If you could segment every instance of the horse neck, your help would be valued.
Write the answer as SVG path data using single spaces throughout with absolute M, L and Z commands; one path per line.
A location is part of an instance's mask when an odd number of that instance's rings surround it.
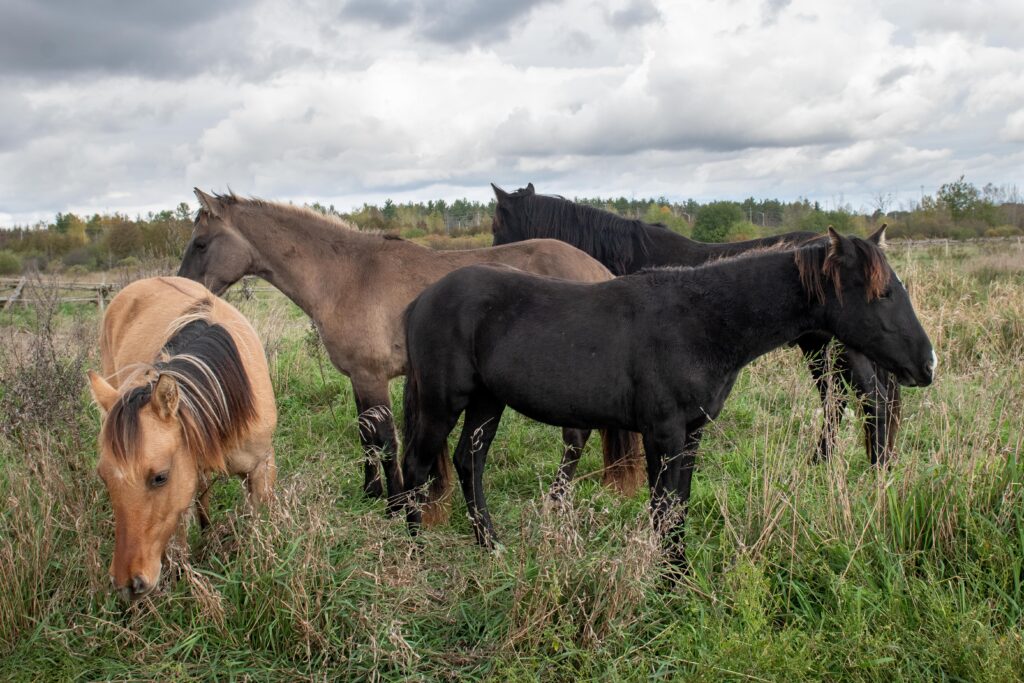
M 316 217 L 306 217 L 270 207 L 264 210 L 253 208 L 247 210 L 253 214 L 249 219 L 234 222 L 258 254 L 259 260 L 255 273 L 272 284 L 298 305 L 311 318 L 318 321 L 326 303 L 318 293 L 327 279 L 337 292 L 351 291 L 352 281 L 357 277 L 355 265 L 364 261 L 378 238 L 317 221 Z
M 693 279 L 698 299 L 707 310 L 705 316 L 709 335 L 721 341 L 713 349 L 727 365 L 739 369 L 758 357 L 795 339 L 805 332 L 823 327 L 820 307 L 810 302 L 800 283 L 799 274 L 790 251 L 700 268 L 680 275 Z M 677 304 L 683 312 L 694 310 L 695 290 L 689 286 L 679 289 Z

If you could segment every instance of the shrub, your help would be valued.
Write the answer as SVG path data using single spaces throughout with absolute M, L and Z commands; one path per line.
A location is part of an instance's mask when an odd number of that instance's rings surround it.
M 92 251 L 87 247 L 79 247 L 68 252 L 62 259 L 64 265 L 70 267 L 75 266 L 90 267 L 95 261 Z
M 733 226 L 743 220 L 743 213 L 739 206 L 732 202 L 722 201 L 710 203 L 704 206 L 698 211 L 693 230 L 693 239 L 708 242 L 722 242 L 726 240 Z
M 0 250 L 0 275 L 8 275 L 17 274 L 22 271 L 22 262 L 20 258 L 9 250 Z

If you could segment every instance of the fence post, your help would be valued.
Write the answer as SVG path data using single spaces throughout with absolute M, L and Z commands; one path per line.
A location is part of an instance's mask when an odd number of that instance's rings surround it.
M 102 314 L 104 311 L 104 302 L 106 286 L 105 279 L 97 290 L 97 305 L 99 313 Z
M 16 286 L 14 293 L 9 297 L 7 299 L 4 304 L 3 310 L 7 310 L 20 296 L 26 282 L 26 278 L 22 277 Z

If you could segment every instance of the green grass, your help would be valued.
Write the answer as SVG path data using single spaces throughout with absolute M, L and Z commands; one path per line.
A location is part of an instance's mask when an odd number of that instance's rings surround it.
M 997 255 L 979 247 L 891 252 L 941 357 L 938 381 L 930 388 L 906 390 L 898 461 L 883 472 L 867 466 L 856 411 L 848 413 L 837 458 L 824 465 L 809 465 L 821 416 L 815 393 L 795 350 L 771 353 L 743 372 L 719 420 L 705 434 L 686 526 L 693 575 L 678 587 L 664 581 L 647 517 L 646 492 L 625 500 L 600 486 L 598 444 L 589 446 L 570 505 L 546 510 L 542 500 L 562 450 L 558 431 L 506 412 L 489 458 L 486 487 L 504 552 L 493 555 L 473 546 L 463 503 L 456 501 L 451 522 L 411 540 L 402 522 L 361 496 L 361 458 L 349 383 L 328 365 L 300 312 L 275 294 L 239 304 L 267 342 L 280 411 L 276 448 L 280 471 L 277 506 L 254 518 L 241 514 L 239 483 L 222 481 L 215 490 L 213 526 L 204 534 L 192 527 L 189 547 L 175 550 L 180 576 L 152 599 L 126 609 L 105 590 L 114 528 L 105 490 L 93 470 L 98 416 L 89 404 L 83 378 L 52 387 L 39 378 L 71 376 L 83 348 L 94 367 L 96 315 L 87 308 L 0 318 L 0 409 L 32 404 L 6 416 L 0 439 L 0 680 L 186 679 L 531 680 L 1016 680 L 1024 677 L 1024 467 L 1021 450 L 1024 253 L 1003 245 Z M 13 382 L 18 373 L 33 373 L 34 385 Z M 401 383 L 395 382 L 391 398 L 400 406 Z

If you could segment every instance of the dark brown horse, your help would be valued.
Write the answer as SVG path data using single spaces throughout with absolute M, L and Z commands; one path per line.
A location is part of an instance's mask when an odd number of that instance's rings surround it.
M 530 183 L 526 188 L 509 193 L 492 184 L 497 200 L 493 229 L 495 245 L 542 237 L 559 239 L 580 248 L 599 260 L 617 275 L 632 273 L 647 267 L 674 266 L 697 266 L 721 258 L 782 243 L 795 245 L 819 236 L 809 232 L 791 232 L 759 239 L 730 243 L 705 243 L 691 240 L 660 225 L 624 218 L 612 213 L 557 197 L 537 194 Z M 884 369 L 869 361 L 865 355 L 851 349 L 829 350 L 834 336 L 820 331 L 807 331 L 789 342 L 801 348 L 819 392 L 825 415 L 824 423 L 815 458 L 827 459 L 834 450 L 837 432 L 847 401 L 847 393 L 836 386 L 835 377 L 839 376 L 853 390 L 865 415 L 865 440 L 868 457 L 873 464 L 887 462 L 893 451 L 901 410 L 899 385 Z M 573 462 L 563 463 L 570 479 Z
M 201 205 L 192 237 L 185 252 L 178 274 L 201 282 L 219 295 L 246 274 L 255 274 L 270 282 L 297 304 L 315 323 L 334 367 L 350 378 L 359 414 L 359 429 L 366 456 L 364 490 L 376 498 L 383 494 L 377 461 L 383 462 L 390 495 L 403 491 L 396 459 L 396 438 L 388 389 L 389 380 L 404 374 L 406 361 L 403 310 L 421 291 L 451 271 L 470 264 L 489 263 L 506 264 L 529 272 L 583 282 L 605 281 L 613 277 L 603 265 L 583 252 L 557 240 L 537 239 L 506 246 L 459 251 L 436 251 L 396 237 L 361 231 L 345 221 L 301 207 L 229 195 L 212 196 L 195 189 Z M 643 476 L 636 435 L 610 435 L 605 444 L 605 480 L 629 492 Z M 585 434 L 571 430 L 565 433 L 568 453 L 585 442 Z
M 931 383 L 936 359 L 929 338 L 919 323 L 907 293 L 874 242 L 842 237 L 830 230 L 829 239 L 811 242 L 795 250 L 772 249 L 692 268 L 651 269 L 602 283 L 584 284 L 541 278 L 509 269 L 474 266 L 450 274 L 418 296 L 407 312 L 408 371 L 405 396 L 406 447 L 402 473 L 408 490 L 407 517 L 412 533 L 418 531 L 425 484 L 433 479 L 432 496 L 442 492 L 448 476 L 447 438 L 462 413 L 466 415 L 454 461 L 478 543 L 489 546 L 496 540 L 482 489 L 486 455 L 506 405 L 538 421 L 569 427 L 601 427 L 640 432 L 643 436 L 654 526 L 662 534 L 670 560 L 684 568 L 683 521 L 702 427 L 719 413 L 741 369 L 757 357 L 811 330 L 825 330 L 887 369 L 902 383 L 920 387 Z

